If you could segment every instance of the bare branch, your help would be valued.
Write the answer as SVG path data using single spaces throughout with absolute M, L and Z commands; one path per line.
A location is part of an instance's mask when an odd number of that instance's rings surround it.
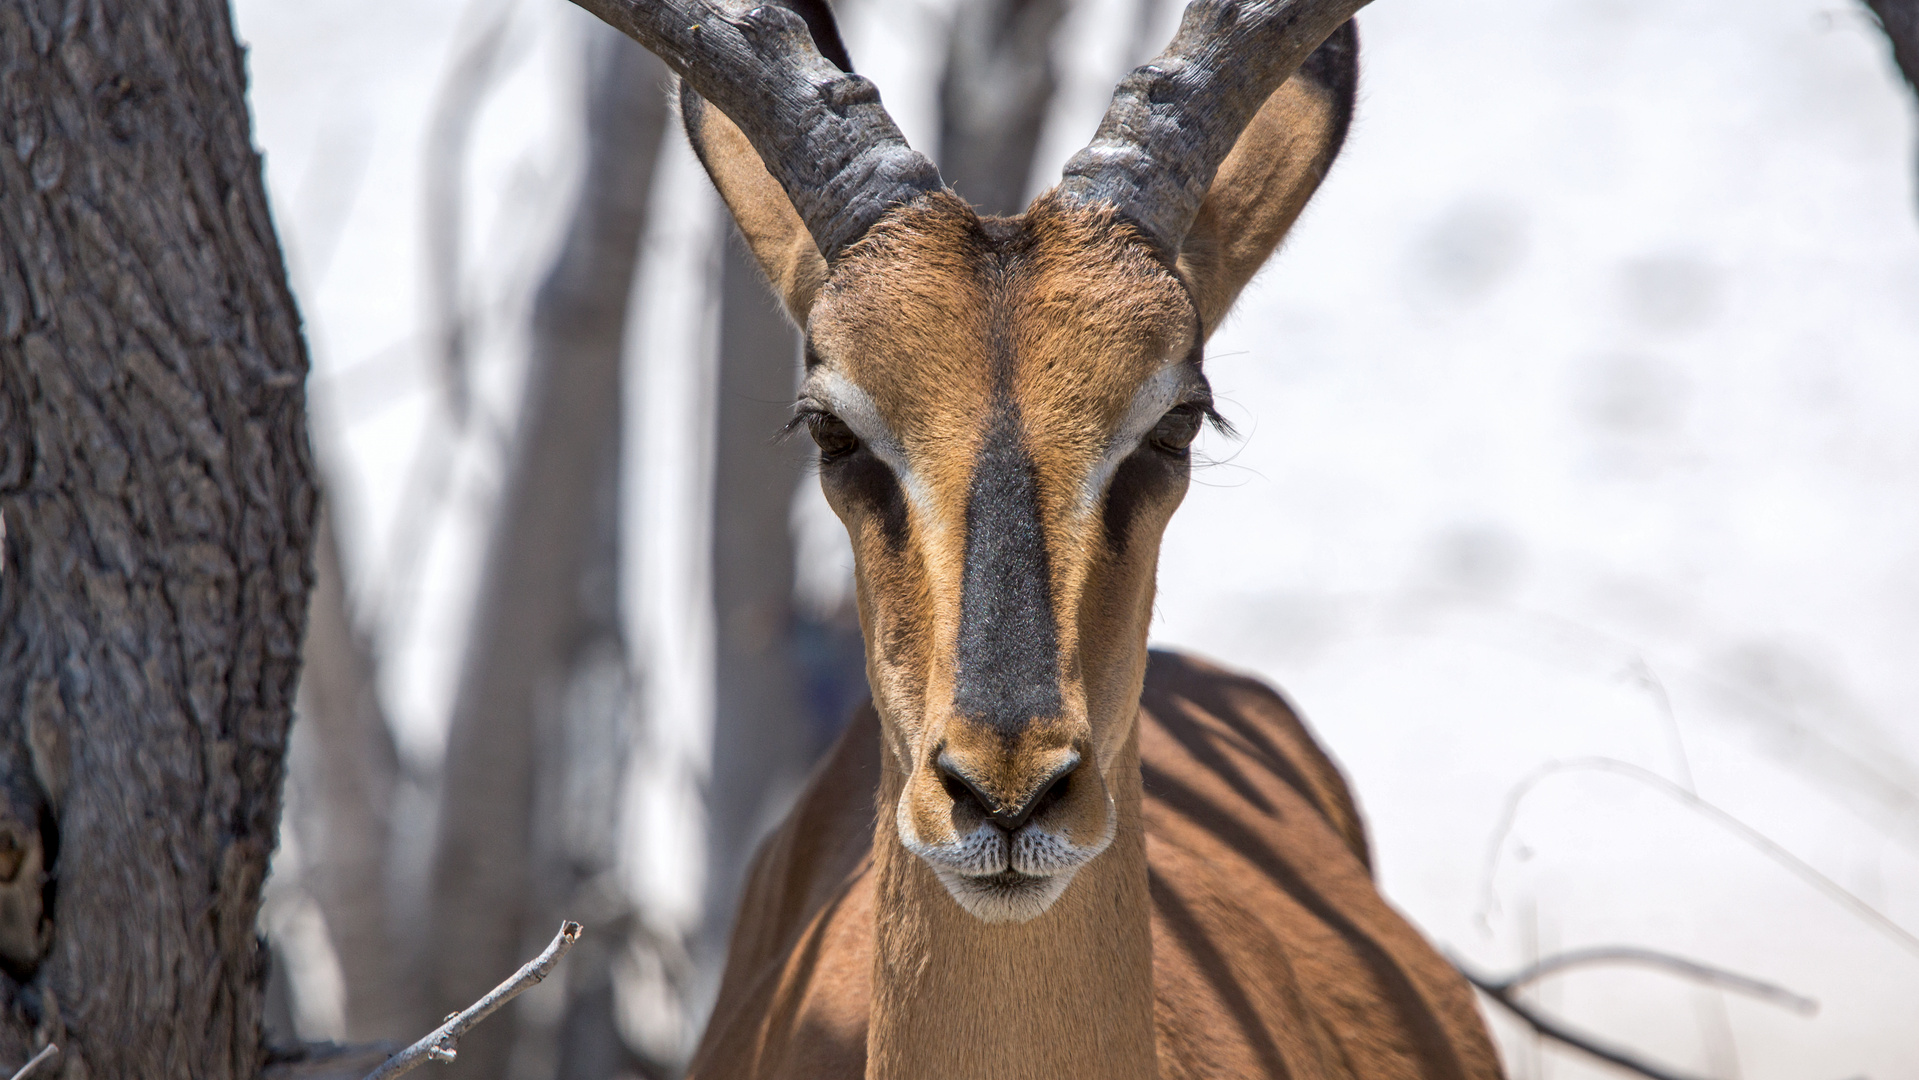
M 1818 1002 L 1771 983 L 1659 951 L 1631 946 L 1608 946 L 1574 950 L 1546 957 L 1496 984 L 1503 990 L 1515 991 L 1538 980 L 1560 974 L 1577 967 L 1601 964 L 1633 964 L 1664 969 L 1680 976 L 1735 992 L 1806 1015 L 1818 1012 Z
M 59 1052 L 57 1045 L 50 1043 L 31 1058 L 13 1074 L 11 1080 L 27 1080 L 37 1071 L 39 1066 L 50 1059 Z
M 1505 841 L 1514 826 L 1521 803 L 1540 783 L 1557 775 L 1579 771 L 1602 772 L 1628 778 L 1666 796 L 1737 837 L 1915 955 L 1919 955 L 1919 937 L 1758 830 L 1666 778 L 1642 767 L 1609 758 L 1585 758 L 1561 762 L 1549 762 L 1520 781 L 1510 792 L 1488 848 L 1483 883 L 1485 893 L 1481 907 L 1481 921 L 1494 906 L 1492 892 L 1493 882 Z
M 984 214 L 1015 215 L 1025 208 L 1035 153 L 1059 81 L 1052 58 L 1052 42 L 1068 8 L 1065 0 L 985 0 L 961 6 L 954 19 L 940 85 L 940 154 L 949 184 Z
M 365 1080 L 392 1080 L 430 1059 L 445 1062 L 456 1060 L 457 1052 L 456 1043 L 467 1031 L 521 993 L 542 981 L 578 939 L 582 931 L 581 924 L 565 921 L 554 939 L 541 954 L 469 1008 L 451 1017 L 436 1030 L 390 1059 L 368 1076 Z
M 1479 974 L 1454 958 L 1453 965 L 1467 981 L 1541 1035 L 1618 1067 L 1652 1080 L 1704 1080 L 1691 1074 L 1677 1072 L 1645 1061 L 1630 1052 L 1614 1047 L 1574 1029 L 1560 1021 L 1537 1010 L 1518 998 L 1505 982 L 1497 981 Z
M 623 340 L 636 331 L 629 303 L 657 164 L 670 119 L 665 67 L 615 30 L 595 28 L 580 44 L 585 96 L 584 161 L 560 243 L 533 296 L 519 406 L 501 464 L 471 604 L 440 769 L 439 810 L 423 910 L 431 913 L 417 974 L 429 1008 L 413 1020 L 417 1031 L 477 998 L 523 959 L 527 929 L 586 907 L 605 908 L 587 882 L 611 857 L 613 812 L 591 806 L 617 793 L 632 673 L 611 582 L 617 580 Z M 544 1018 L 531 1024 L 482 1027 L 461 1042 L 462 1072 L 503 1077 L 518 1047 L 546 1045 L 557 1033 Z M 600 991 L 595 957 L 569 960 L 568 1010 Z M 571 1034 L 556 1045 L 563 1066 L 587 1045 Z M 618 1035 L 609 1011 L 598 1028 L 611 1048 Z M 599 941 L 610 920 L 590 910 Z

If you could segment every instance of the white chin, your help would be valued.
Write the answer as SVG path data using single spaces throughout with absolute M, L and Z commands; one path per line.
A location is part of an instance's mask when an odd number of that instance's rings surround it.
M 1076 873 L 1076 868 L 1044 876 L 1032 876 L 1009 871 L 989 876 L 971 876 L 935 866 L 935 874 L 962 909 L 987 923 L 1024 923 L 1042 914 L 1064 893 Z

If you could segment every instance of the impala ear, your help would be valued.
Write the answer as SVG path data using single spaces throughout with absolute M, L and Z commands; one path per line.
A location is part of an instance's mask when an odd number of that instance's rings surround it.
M 759 264 L 792 319 L 801 327 L 827 274 L 827 264 L 801 216 L 738 126 L 682 82 L 680 90 L 681 116 L 688 139 Z
M 1178 265 L 1198 307 L 1203 337 L 1211 337 L 1243 288 L 1276 249 L 1331 166 L 1345 138 L 1353 109 L 1358 74 L 1358 40 L 1355 25 L 1350 21 L 1332 34 L 1265 102 L 1221 164 L 1180 247 Z

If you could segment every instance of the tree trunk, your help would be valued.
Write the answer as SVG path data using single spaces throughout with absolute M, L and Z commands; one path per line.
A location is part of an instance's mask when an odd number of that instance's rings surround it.
M 249 1078 L 259 1074 L 266 954 L 254 931 L 260 892 L 278 821 L 284 753 L 305 622 L 315 496 L 305 422 L 306 357 L 249 136 L 242 60 L 223 1 L 0 1 L 0 511 L 5 523 L 0 611 L 0 1065 L 11 1070 L 48 1039 L 61 1045 L 64 1077 Z
M 398 938 L 391 921 L 388 880 L 392 818 L 399 779 L 398 757 L 388 721 L 379 701 L 374 654 L 354 623 L 333 514 L 323 511 L 315 540 L 315 578 L 300 687 L 300 720 L 289 752 L 296 785 L 313 796 L 303 817 L 288 822 L 298 830 L 302 877 L 323 914 L 345 984 L 345 1034 L 348 1041 L 410 1040 L 418 1035 L 408 1028 L 410 997 L 406 994 Z
M 1919 88 L 1919 0 L 1864 0 L 1878 18 L 1893 47 L 1894 59 L 1910 85 Z
M 429 911 L 428 1014 L 417 1019 L 423 1031 L 477 999 L 538 949 L 553 932 L 580 879 L 595 869 L 568 858 L 564 819 L 578 770 L 606 766 L 611 750 L 567 727 L 569 714 L 606 733 L 605 705 L 593 706 L 594 686 L 607 683 L 608 662 L 624 677 L 625 661 L 615 608 L 614 536 L 620 430 L 622 338 L 650 183 L 667 116 L 664 67 L 637 45 L 607 29 L 594 37 L 587 123 L 588 159 L 579 199 L 560 254 L 537 296 L 524 402 L 481 579 L 447 747 Z M 504 1016 L 469 1033 L 448 1076 L 503 1077 L 517 1035 L 512 1016 Z M 587 923 L 589 939 L 607 928 Z
M 712 532 L 713 599 L 716 631 L 713 739 L 708 803 L 706 884 L 699 961 L 703 975 L 716 984 L 748 859 L 758 838 L 772 828 L 809 770 L 814 750 L 794 650 L 794 547 L 789 522 L 796 485 L 805 473 L 806 452 L 798 442 L 776 440 L 790 416 L 799 365 L 798 335 L 770 294 L 760 271 L 737 238 L 727 235 L 722 261 Z
M 695 949 L 702 1000 L 715 993 L 747 864 L 760 838 L 776 824 L 809 771 L 865 694 L 864 655 L 851 602 L 836 611 L 801 611 L 795 601 L 797 547 L 791 521 L 798 484 L 813 483 L 806 440 L 781 441 L 777 435 L 789 420 L 799 372 L 799 333 L 782 313 L 752 257 L 727 226 L 721 268 L 711 557 L 716 630 L 713 732 L 702 923 Z M 805 20 L 821 55 L 844 70 L 854 70 L 826 0 L 782 0 Z
M 1023 211 L 1037 146 L 1058 81 L 1051 58 L 1052 39 L 1066 11 L 1066 0 L 981 0 L 960 6 L 953 26 L 940 88 L 940 167 L 948 182 L 984 214 L 1013 215 Z

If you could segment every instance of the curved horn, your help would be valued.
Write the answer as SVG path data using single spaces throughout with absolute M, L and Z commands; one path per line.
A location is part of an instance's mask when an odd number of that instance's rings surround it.
M 1169 259 L 1176 256 L 1216 172 L 1262 104 L 1328 36 L 1371 0 L 1195 0 L 1185 11 L 1179 31 L 1165 52 L 1123 78 L 1093 141 L 1066 164 L 1058 196 L 1082 204 L 1109 204 L 1146 234 Z
M 661 57 L 691 88 L 736 123 L 787 195 L 829 263 L 892 207 L 944 186 L 933 162 L 911 148 L 884 109 L 871 81 L 840 69 L 820 55 L 801 16 L 779 4 L 735 4 L 712 0 L 575 0 L 583 7 Z

